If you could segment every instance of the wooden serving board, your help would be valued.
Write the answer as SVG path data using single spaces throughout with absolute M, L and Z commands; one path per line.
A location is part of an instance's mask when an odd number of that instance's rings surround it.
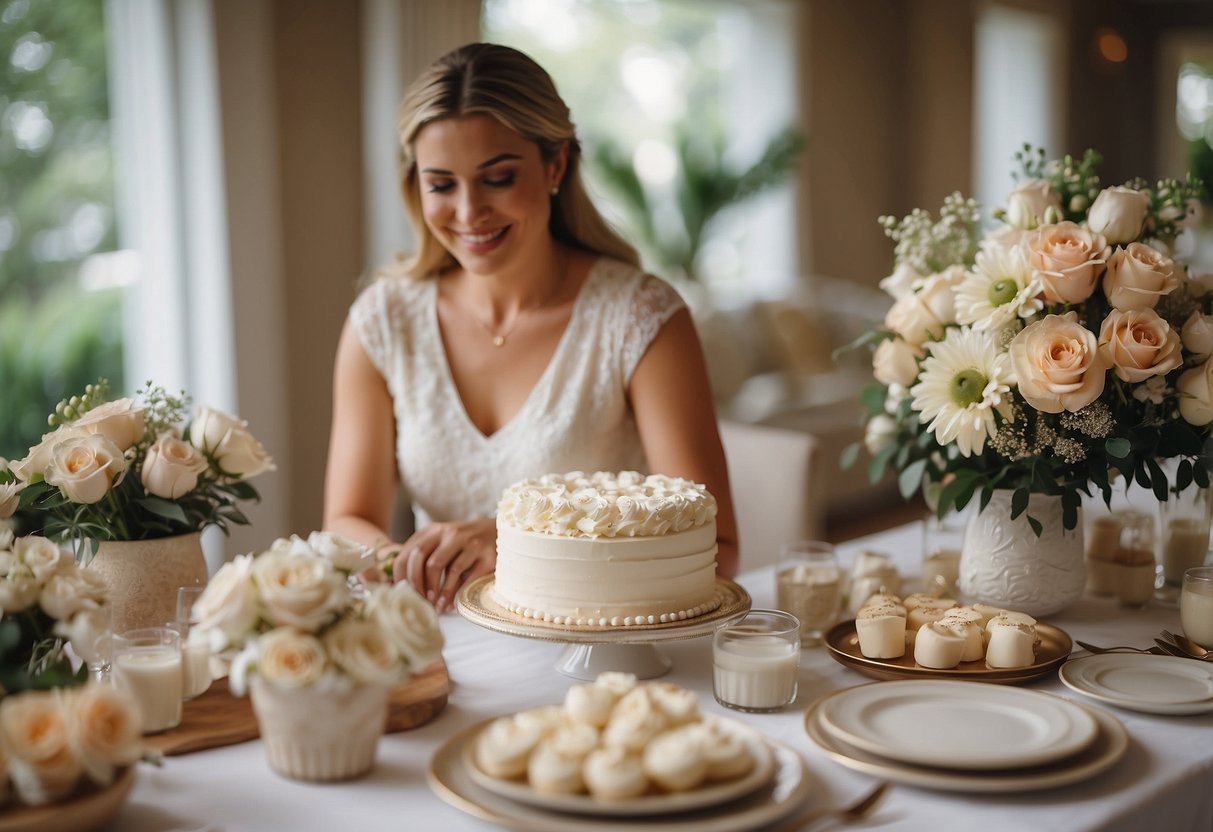
M 208 691 L 195 699 L 184 703 L 182 721 L 179 726 L 163 733 L 145 737 L 145 745 L 168 756 L 177 755 L 249 741 L 260 736 L 250 699 L 231 695 L 226 678 L 214 682 Z M 386 733 L 405 731 L 426 724 L 438 715 L 446 705 L 449 692 L 449 678 L 445 664 L 439 661 L 390 693 Z

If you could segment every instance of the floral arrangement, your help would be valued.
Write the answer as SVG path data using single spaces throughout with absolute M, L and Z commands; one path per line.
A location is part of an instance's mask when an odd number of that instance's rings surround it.
M 108 386 L 103 379 L 80 395 L 61 402 L 48 420 L 54 428 L 23 459 L 0 466 L 0 521 L 19 512 L 35 529 L 55 539 L 90 542 L 93 553 L 101 540 L 138 540 L 164 537 L 197 531 L 211 524 L 226 530 L 228 523 L 247 524 L 248 520 L 237 504 L 243 500 L 257 500 L 258 493 L 246 480 L 274 468 L 272 459 L 247 429 L 246 421 L 202 405 L 187 424 L 188 400 L 184 393 L 174 396 L 149 383 L 137 397 L 106 401 Z
M 895 241 L 895 271 L 880 284 L 895 300 L 882 326 L 860 340 L 876 344 L 873 361 L 876 383 L 862 391 L 873 480 L 894 468 L 906 498 L 924 485 L 940 516 L 963 507 L 977 494 L 984 509 L 996 489 L 1010 489 L 1012 520 L 1026 511 L 1031 493 L 1059 496 L 1065 529 L 1075 528 L 1082 496 L 1094 486 L 1108 502 L 1117 471 L 1163 498 L 1192 484 L 1209 487 L 1208 467 L 1199 463 L 1213 418 L 1213 276 L 1192 277 L 1177 255 L 1176 239 L 1195 218 L 1200 182 L 1164 180 L 1153 186 L 1139 179 L 1104 189 L 1097 174 L 1100 155 L 1089 149 L 1082 159 L 1049 160 L 1027 145 L 1016 157 L 1024 169 L 1005 209 L 995 212 L 997 227 L 982 235 L 978 204 L 955 193 L 946 200 L 938 220 L 919 208 L 901 220 L 881 217 L 887 235 Z M 853 463 L 859 447 L 847 449 L 843 462 Z M 1173 484 L 1159 461 L 1172 460 Z M 1027 518 L 1039 535 L 1040 522 Z
M 11 532 L 0 532 L 0 686 L 10 693 L 30 689 L 82 684 L 87 678 L 87 668 L 82 665 L 74 671 L 63 649 L 65 641 L 70 642 L 77 657 L 87 661 L 94 655 L 96 639 L 108 631 L 106 584 L 90 570 L 80 568 L 71 556 L 50 540 L 39 536 L 13 537 Z
M 320 686 L 342 691 L 355 684 L 394 686 L 438 659 L 443 642 L 434 608 L 407 583 L 363 585 L 351 577 L 374 563 L 373 552 L 357 543 L 327 532 L 313 532 L 305 539 L 296 536 L 278 539 L 266 550 L 239 556 L 219 569 L 195 604 L 190 639 L 204 641 L 213 653 L 234 653 L 229 679 L 233 693 L 243 696 L 250 672 L 280 688 L 291 689 Z
M 37 805 L 69 797 L 86 781 L 104 787 L 113 782 L 120 768 L 136 763 L 144 754 L 138 714 L 128 695 L 109 685 L 93 683 L 81 687 L 7 695 L 0 703 L 0 803 L 8 801 L 10 791 L 22 804 Z

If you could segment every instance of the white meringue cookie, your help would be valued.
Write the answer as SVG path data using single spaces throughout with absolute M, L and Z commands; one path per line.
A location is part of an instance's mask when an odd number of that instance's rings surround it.
M 577 794 L 586 790 L 582 774 L 582 762 L 585 756 L 571 757 L 561 753 L 554 748 L 550 740 L 545 740 L 538 745 L 530 757 L 527 768 L 527 780 L 535 791 L 547 794 Z
M 673 683 L 658 683 L 648 685 L 650 699 L 664 716 L 671 727 L 676 727 L 696 721 L 699 717 L 698 698 L 695 693 Z
M 582 772 L 584 781 L 590 793 L 596 797 L 607 799 L 625 799 L 640 796 L 648 790 L 650 783 L 644 772 L 641 756 L 616 746 L 596 749 L 587 756 L 583 764 Z
M 606 725 L 613 709 L 619 697 L 607 687 L 594 684 L 584 684 L 571 686 L 565 696 L 564 709 L 568 716 L 573 720 L 600 728 Z
M 707 761 L 704 753 L 702 736 L 692 725 L 660 734 L 645 747 L 643 755 L 643 767 L 646 775 L 663 789 L 672 792 L 688 791 L 695 788 L 703 782 L 707 772 Z
M 617 699 L 622 697 L 637 686 L 637 678 L 634 674 L 615 671 L 606 671 L 598 674 L 593 684 L 605 688 L 615 694 Z
M 542 742 L 551 748 L 555 752 L 572 759 L 581 760 L 593 750 L 598 745 L 600 734 L 597 728 L 581 722 L 570 722 L 553 730 Z
M 736 779 L 746 774 L 753 769 L 755 762 L 750 746 L 741 734 L 724 726 L 719 720 L 708 718 L 693 727 L 701 733 L 703 754 L 707 762 L 706 781 L 713 782 Z
M 477 738 L 475 749 L 476 764 L 486 773 L 496 778 L 509 779 L 521 777 L 527 772 L 527 760 L 541 739 L 540 731 L 534 724 L 519 723 L 512 717 L 504 717 L 493 721 Z
M 553 730 L 568 721 L 568 715 L 564 708 L 558 705 L 545 705 L 522 711 L 514 715 L 513 719 L 521 725 L 533 725 L 539 732 L 541 736 L 545 736 Z
M 616 708 L 602 734 L 602 743 L 607 746 L 619 746 L 633 752 L 639 752 L 655 737 L 668 727 L 665 717 L 656 709 L 637 706 L 621 709 L 622 704 Z

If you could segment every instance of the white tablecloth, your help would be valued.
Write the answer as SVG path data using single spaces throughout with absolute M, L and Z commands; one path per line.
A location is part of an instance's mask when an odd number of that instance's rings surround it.
M 167 832 L 171 830 L 408 830 L 412 832 L 454 832 L 494 828 L 445 804 L 426 787 L 426 765 L 433 751 L 457 731 L 484 719 L 541 704 L 560 702 L 572 681 L 552 670 L 561 646 L 489 632 L 449 614 L 443 620 L 452 690 L 447 708 L 433 723 L 413 731 L 382 738 L 376 768 L 364 779 L 342 784 L 312 785 L 285 780 L 268 770 L 259 741 L 165 760 L 162 770 L 141 765 L 133 794 L 111 828 L 125 832 Z M 1111 708 L 1132 738 L 1126 757 L 1112 769 L 1087 782 L 1057 789 L 1010 796 L 961 795 L 902 786 L 893 787 L 873 819 L 871 828 L 894 830 L 970 829 L 985 832 L 1033 830 L 1213 830 L 1213 715 L 1155 716 Z M 832 660 L 823 648 L 803 650 L 798 703 L 781 713 L 766 715 L 737 714 L 721 707 L 712 699 L 710 638 L 662 644 L 675 666 L 668 679 L 699 692 L 703 710 L 738 718 L 794 747 L 803 755 L 813 780 L 810 804 L 821 807 L 843 805 L 870 789 L 874 779 L 839 766 L 811 743 L 802 726 L 804 707 L 825 693 L 872 681 Z M 1155 606 L 1145 610 L 1123 610 L 1111 599 L 1084 598 L 1063 613 L 1048 619 L 1075 638 L 1099 644 L 1149 645 L 1160 629 L 1178 629 L 1178 611 Z M 916 574 L 920 550 L 919 528 L 910 526 L 839 547 L 844 566 L 861 547 L 893 554 L 905 574 Z M 770 568 L 744 574 L 739 582 L 751 592 L 756 608 L 773 605 L 773 576 Z M 1055 675 L 1030 687 L 1090 703 L 1061 684 Z

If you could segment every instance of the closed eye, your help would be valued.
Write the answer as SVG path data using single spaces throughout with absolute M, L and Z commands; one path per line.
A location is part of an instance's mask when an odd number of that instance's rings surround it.
M 432 193 L 445 193 L 451 191 L 454 186 L 454 182 L 431 182 L 428 189 Z
M 509 187 L 515 183 L 516 177 L 514 172 L 495 177 L 486 177 L 483 182 L 490 187 L 500 188 Z

